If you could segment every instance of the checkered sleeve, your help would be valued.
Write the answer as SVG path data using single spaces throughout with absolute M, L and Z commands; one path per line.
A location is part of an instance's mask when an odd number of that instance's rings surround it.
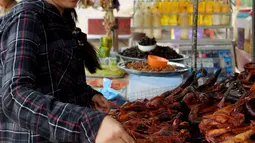
M 37 134 L 52 142 L 78 142 L 91 143 L 95 141 L 96 134 L 105 115 L 104 113 L 91 109 L 71 104 L 63 103 L 58 101 L 51 96 L 43 94 L 34 90 L 35 89 L 36 71 L 38 67 L 36 56 L 39 46 L 40 40 L 38 32 L 42 29 L 42 25 L 38 21 L 38 15 L 30 11 L 19 13 L 17 16 L 9 26 L 4 30 L 1 41 L 1 55 L 3 68 L 2 91 L 2 107 L 6 116 L 11 120 L 20 126 Z
M 85 91 L 91 91 L 91 93 L 89 97 L 90 102 L 91 101 L 93 96 L 97 94 L 98 94 L 102 95 L 103 94 L 94 89 L 90 86 L 86 84 L 87 85 L 86 88 L 87 90 Z
M 102 95 L 103 94 L 94 89 L 85 82 L 84 82 L 81 84 L 77 85 L 75 90 L 77 93 L 78 94 L 83 94 L 85 99 L 86 99 L 86 103 L 83 104 L 87 105 L 90 105 L 92 100 L 92 97 L 97 94 L 98 94 Z

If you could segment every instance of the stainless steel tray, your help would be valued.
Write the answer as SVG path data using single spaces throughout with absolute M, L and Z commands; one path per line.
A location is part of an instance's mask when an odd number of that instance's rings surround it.
M 130 74 L 132 74 L 144 76 L 153 76 L 157 77 L 176 76 L 184 74 L 186 72 L 188 72 L 189 68 L 186 66 L 182 64 L 174 62 L 168 62 L 169 65 L 176 65 L 177 69 L 176 71 L 166 72 L 167 71 L 159 72 L 149 72 L 141 71 L 130 69 L 127 68 L 126 65 L 131 62 L 133 61 L 124 61 L 126 62 L 122 62 L 118 63 L 118 67 L 122 69 L 126 72 Z
M 124 61 L 146 61 L 147 59 L 136 58 L 124 56 L 120 54 L 122 53 L 117 53 L 116 57 L 117 55 L 119 57 Z M 182 62 L 190 57 L 187 56 L 182 54 L 179 54 L 183 56 L 183 58 L 173 59 L 167 59 L 170 61 L 174 62 L 178 62 L 178 63 Z
M 123 75 L 117 76 L 101 76 L 97 75 L 99 76 L 95 75 L 96 76 L 90 75 L 86 75 L 87 78 L 106 78 L 115 79 L 122 78 L 126 75 L 124 73 Z

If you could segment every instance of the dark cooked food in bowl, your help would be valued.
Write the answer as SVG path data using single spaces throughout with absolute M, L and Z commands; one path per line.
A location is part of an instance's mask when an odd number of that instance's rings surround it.
M 168 59 L 176 59 L 183 58 L 183 56 L 179 54 L 174 50 L 168 46 L 163 46 L 157 45 L 155 49 L 149 52 L 143 52 L 140 50 L 139 50 L 138 46 L 132 47 L 125 50 L 121 53 L 119 53 L 123 56 L 127 57 L 143 59 L 147 59 L 148 54 L 149 55 L 153 55 Z
M 139 61 L 132 61 L 134 62 L 127 63 L 126 67 L 129 69 L 138 70 L 136 71 L 151 72 L 171 72 L 176 70 L 176 66 L 172 65 L 167 65 L 166 67 L 162 68 L 153 68 L 146 63 L 147 62 Z
M 143 37 L 141 41 L 140 40 L 139 45 L 145 46 L 149 46 L 157 44 L 156 43 L 156 39 L 154 38 L 150 38 L 146 36 L 144 37 Z

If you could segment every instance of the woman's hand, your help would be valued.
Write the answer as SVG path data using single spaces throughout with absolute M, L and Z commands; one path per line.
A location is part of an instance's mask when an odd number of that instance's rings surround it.
M 98 111 L 102 111 L 108 113 L 109 113 L 110 109 L 110 104 L 108 100 L 103 96 L 99 94 L 97 94 L 93 96 L 92 101 L 95 105 L 95 109 L 100 110 Z
M 135 143 L 135 141 L 124 129 L 120 123 L 116 120 L 109 116 L 106 116 L 103 120 L 97 134 L 96 141 L 94 142 L 99 143 L 112 143 L 116 142 L 121 143 Z

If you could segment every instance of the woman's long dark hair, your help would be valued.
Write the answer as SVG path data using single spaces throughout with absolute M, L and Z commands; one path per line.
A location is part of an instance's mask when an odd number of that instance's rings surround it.
M 69 21 L 70 25 L 73 30 L 73 35 L 74 37 L 77 41 L 79 51 L 78 54 L 80 55 L 77 55 L 85 61 L 85 66 L 88 70 L 91 73 L 95 73 L 97 69 L 101 69 L 101 67 L 97 53 L 96 49 L 95 48 L 92 44 L 87 41 L 87 35 L 80 30 L 80 29 L 76 27 L 77 15 L 75 9 L 66 9 L 63 14 L 64 17 Z

